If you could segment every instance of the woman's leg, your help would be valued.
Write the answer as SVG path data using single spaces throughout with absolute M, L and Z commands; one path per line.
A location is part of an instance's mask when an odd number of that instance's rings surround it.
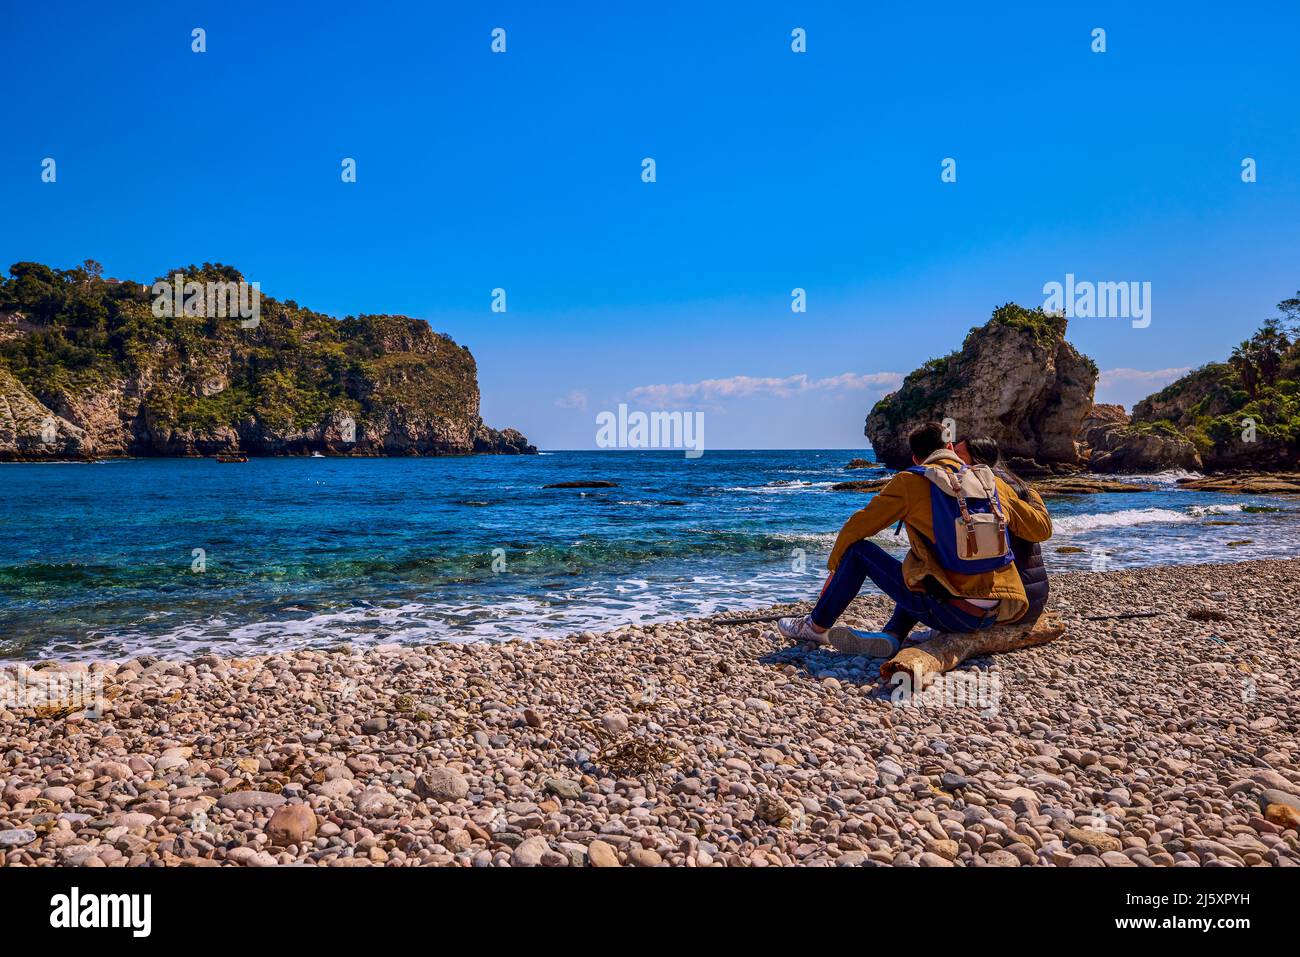
M 908 588 L 903 578 L 901 562 L 870 540 L 861 540 L 850 546 L 845 552 L 810 616 L 814 624 L 820 628 L 830 628 L 858 594 L 867 578 L 896 602 L 895 614 L 891 622 L 898 621 L 900 612 L 917 620 L 926 609 L 925 596 Z

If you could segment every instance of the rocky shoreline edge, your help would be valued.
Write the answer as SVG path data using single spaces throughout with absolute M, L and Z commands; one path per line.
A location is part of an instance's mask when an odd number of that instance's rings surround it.
M 918 865 L 923 866 L 1294 866 L 1300 863 L 1300 773 L 1296 767 L 1300 695 L 1293 678 L 1300 638 L 1290 601 L 1300 559 L 1057 574 L 1051 605 L 1066 621 L 1067 636 L 1048 646 L 966 663 L 948 684 L 912 698 L 879 680 L 879 662 L 785 645 L 769 621 L 778 611 L 736 613 L 555 640 L 301 651 L 243 659 L 150 660 L 3 668 L 30 689 L 55 674 L 101 690 L 102 714 L 71 708 L 0 706 L 0 862 L 10 865 L 628 866 Z M 875 596 L 855 602 L 849 619 L 879 624 L 886 600 Z

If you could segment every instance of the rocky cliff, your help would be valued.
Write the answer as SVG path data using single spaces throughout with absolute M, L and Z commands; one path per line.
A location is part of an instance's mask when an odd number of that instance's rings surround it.
M 1143 473 L 1158 472 L 1173 469 L 1200 469 L 1203 463 L 1195 446 L 1191 441 L 1163 423 L 1132 423 L 1122 406 L 1099 404 L 1094 406 L 1082 425 L 1079 433 L 1090 471 L 1106 473 L 1113 472 Z
M 1256 334 L 1236 347 L 1227 361 L 1207 364 L 1136 404 L 1131 419 L 1120 406 L 1091 405 L 1097 373 L 1095 364 L 1064 341 L 1066 319 L 1011 304 L 998 309 L 984 326 L 971 330 L 959 352 L 932 361 L 908 376 L 900 390 L 882 399 L 869 413 L 865 431 L 881 461 L 896 469 L 911 464 L 905 436 L 923 421 L 951 419 L 957 436 L 983 434 L 997 439 L 1013 466 L 1030 473 L 1084 468 L 1098 472 L 1150 472 L 1176 469 L 1218 471 L 1278 471 L 1300 467 L 1300 294 L 1278 304 L 1279 317 L 1267 320 Z
M 1159 428 L 1175 432 L 1194 445 L 1208 470 L 1288 470 L 1300 466 L 1300 337 L 1292 341 L 1278 324 L 1267 324 L 1254 336 L 1236 348 L 1228 362 L 1214 362 L 1194 371 L 1134 405 L 1133 422 L 1151 428 Z
M 908 375 L 900 389 L 878 401 L 866 420 L 865 432 L 879 459 L 895 469 L 911 465 L 906 435 L 926 420 L 952 419 L 957 435 L 987 435 L 997 440 L 1008 458 L 1024 470 L 1069 470 L 1082 464 L 1076 436 L 1091 408 L 1097 374 L 1096 365 L 1064 340 L 1067 319 L 1011 304 L 998 308 L 984 326 L 972 329 L 958 352 L 930 362 Z
M 94 263 L 80 268 L 58 271 L 36 263 L 18 263 L 0 283 L 0 459 L 87 458 L 130 455 L 186 456 L 240 450 L 253 454 L 403 455 L 536 452 L 519 431 L 489 429 L 480 418 L 475 361 L 469 351 L 415 318 L 370 314 L 338 320 L 288 302 L 262 297 L 256 322 L 199 308 L 161 315 L 153 288 L 103 279 Z M 197 284 L 240 283 L 243 277 L 231 267 L 207 264 L 178 271 Z

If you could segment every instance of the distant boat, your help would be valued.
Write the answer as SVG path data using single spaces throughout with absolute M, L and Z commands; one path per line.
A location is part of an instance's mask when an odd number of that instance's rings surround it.
M 322 453 L 318 452 L 313 452 L 311 456 L 313 458 L 323 458 L 325 457 Z
M 244 463 L 248 462 L 248 456 L 242 453 L 219 453 L 216 457 L 217 463 Z

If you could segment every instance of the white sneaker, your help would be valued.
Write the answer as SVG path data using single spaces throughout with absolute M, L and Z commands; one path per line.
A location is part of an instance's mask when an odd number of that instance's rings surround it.
M 777 622 L 778 630 L 783 637 L 796 642 L 809 642 L 821 645 L 826 644 L 828 640 L 827 636 L 828 632 L 819 632 L 814 630 L 809 616 L 780 618 Z
M 846 654 L 876 658 L 891 658 L 900 650 L 900 642 L 895 636 L 882 632 L 870 632 L 860 631 L 844 626 L 837 625 L 828 630 L 829 642 L 837 650 Z

